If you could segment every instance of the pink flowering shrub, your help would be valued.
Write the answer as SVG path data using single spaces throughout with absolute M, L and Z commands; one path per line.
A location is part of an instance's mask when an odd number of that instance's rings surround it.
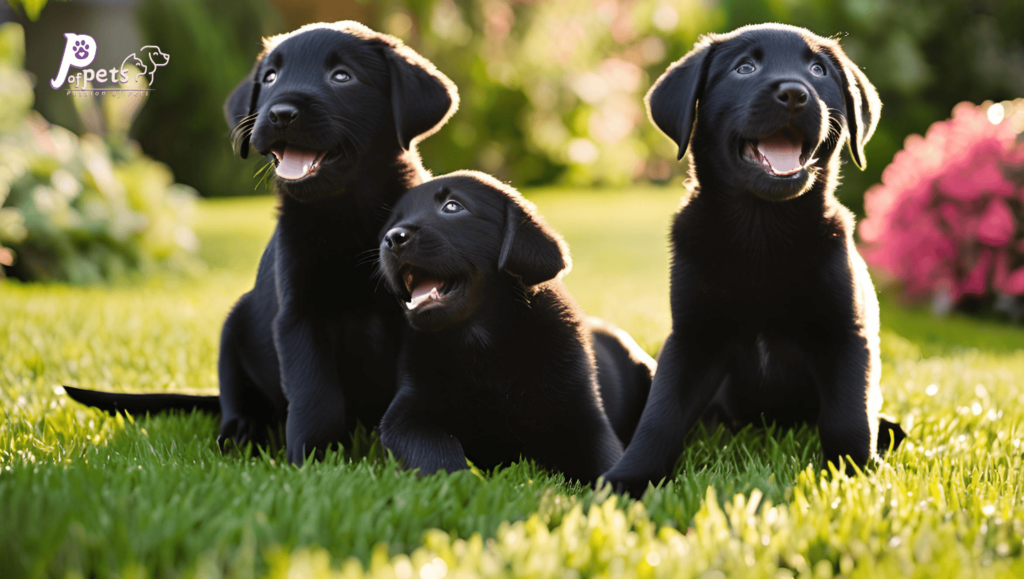
M 951 119 L 933 124 L 924 137 L 911 135 L 882 174 L 882 183 L 871 188 L 865 195 L 866 217 L 860 225 L 861 251 L 867 263 L 899 281 L 908 298 L 930 297 L 939 311 L 969 303 L 988 303 L 1011 308 L 1012 317 L 1021 317 L 1024 291 L 1024 140 L 1021 135 L 1024 123 L 1024 99 L 990 108 L 963 102 L 955 107 Z

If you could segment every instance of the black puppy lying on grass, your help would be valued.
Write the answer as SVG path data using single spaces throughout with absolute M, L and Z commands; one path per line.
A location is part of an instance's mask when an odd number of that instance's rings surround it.
M 620 489 L 639 495 L 648 484 L 667 476 L 682 451 L 685 434 L 703 414 L 713 413 L 731 423 L 816 421 L 826 461 L 847 457 L 860 466 L 889 446 L 891 428 L 897 445 L 904 435 L 898 425 L 880 421 L 879 311 L 874 286 L 853 242 L 854 216 L 835 199 L 842 143 L 847 139 L 855 164 L 864 167 L 864 147 L 877 125 L 881 105 L 873 86 L 834 41 L 788 25 L 759 25 L 707 37 L 662 76 L 647 95 L 651 120 L 678 144 L 680 159 L 690 147 L 692 191 L 679 211 L 672 228 L 671 305 L 674 329 L 664 344 L 648 402 L 632 442 L 617 465 L 605 477 Z
M 288 461 L 299 464 L 311 453 L 343 441 L 359 422 L 376 426 L 395 393 L 394 369 L 405 323 L 395 301 L 373 282 L 373 260 L 366 260 L 366 251 L 375 251 L 390 205 L 428 176 L 415 149 L 416 143 L 439 129 L 456 110 L 459 97 L 453 84 L 429 62 L 393 37 L 375 32 L 355 22 L 311 25 L 268 39 L 250 77 L 241 81 L 224 106 L 235 146 L 244 158 L 251 148 L 272 161 L 280 200 L 278 224 L 260 262 L 254 288 L 241 297 L 224 324 L 219 359 L 220 396 L 199 397 L 170 394 L 113 394 L 66 388 L 71 398 L 106 410 L 139 413 L 195 408 L 223 413 L 219 442 L 265 442 L 269 429 L 284 421 Z
M 602 325 L 591 329 L 559 278 L 570 264 L 563 240 L 539 218 L 532 205 L 511 188 L 482 173 L 462 172 L 434 179 L 409 191 L 392 211 L 380 249 L 380 269 L 387 284 L 404 302 L 411 328 L 399 360 L 399 390 L 379 426 L 382 443 L 408 467 L 426 474 L 467 468 L 466 457 L 484 469 L 526 457 L 581 481 L 592 481 L 616 462 L 623 448 L 616 432 L 628 441 L 649 389 L 654 363 L 625 333 Z M 591 339 L 597 339 L 602 360 L 599 387 Z M 614 404 L 615 429 L 602 409 L 602 398 Z

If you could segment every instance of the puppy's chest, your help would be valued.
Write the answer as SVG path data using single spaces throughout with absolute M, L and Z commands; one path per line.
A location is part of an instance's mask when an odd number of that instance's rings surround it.
M 693 296 L 707 303 L 741 301 L 760 308 L 782 305 L 791 300 L 812 300 L 821 289 L 832 249 L 827 242 L 805 235 L 782 241 L 754 236 L 750 239 L 718 238 L 701 238 L 689 239 L 677 245 L 676 256 L 679 272 L 673 280 L 689 288 Z
M 457 368 L 449 367 L 445 370 L 436 369 L 420 374 L 417 380 L 420 386 L 430 391 L 430 398 L 436 406 L 436 411 L 451 420 L 467 425 L 473 431 L 489 431 L 497 433 L 513 429 L 520 414 L 530 407 L 535 394 L 531 385 L 534 381 L 528 376 L 502 365 L 492 364 L 474 364 Z
M 821 264 L 811 260 L 777 260 L 771 257 L 761 258 L 745 255 L 741 256 L 725 254 L 715 257 L 706 255 L 696 256 L 691 265 L 676 281 L 686 287 L 686 295 L 707 307 L 719 306 L 734 309 L 749 309 L 757 311 L 776 311 L 783 313 L 793 307 L 801 310 L 820 290 Z
M 448 392 L 450 398 L 454 398 L 450 403 L 451 407 L 460 409 L 465 412 L 471 412 L 484 416 L 499 415 L 504 416 L 512 414 L 522 403 L 527 393 L 518 375 L 505 369 L 494 367 L 489 370 L 485 368 L 464 369 L 460 376 L 443 386 Z

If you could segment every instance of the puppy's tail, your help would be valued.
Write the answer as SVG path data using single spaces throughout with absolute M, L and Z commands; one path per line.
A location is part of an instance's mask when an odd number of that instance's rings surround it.
M 218 396 L 208 396 L 154 393 L 150 394 L 131 394 L 104 392 L 64 386 L 65 392 L 73 399 L 82 404 L 100 409 L 112 415 L 129 413 L 138 417 L 147 413 L 154 414 L 174 410 L 190 411 L 195 410 L 212 414 L 220 414 L 221 410 Z

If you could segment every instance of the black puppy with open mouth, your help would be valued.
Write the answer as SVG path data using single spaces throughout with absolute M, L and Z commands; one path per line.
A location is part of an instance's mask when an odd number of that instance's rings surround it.
M 396 391 L 394 370 L 405 325 L 401 310 L 373 279 L 374 265 L 366 252 L 374 252 L 390 207 L 409 189 L 428 177 L 416 151 L 416 143 L 439 129 L 457 109 L 458 97 L 455 86 L 428 61 L 394 38 L 354 22 L 307 25 L 293 32 L 266 39 L 251 75 L 240 83 L 224 105 L 234 145 L 243 158 L 253 149 L 272 163 L 280 204 L 277 226 L 259 264 L 254 288 L 239 299 L 223 326 L 219 362 L 220 397 L 194 397 L 170 394 L 112 394 L 66 388 L 74 399 L 108 410 L 138 413 L 197 408 L 223 413 L 219 440 L 240 443 L 267 441 L 268 429 L 284 421 L 288 461 L 299 464 L 313 452 L 343 441 L 359 421 L 370 428 L 378 423 Z
M 409 191 L 394 208 L 380 247 L 380 271 L 389 288 L 404 302 L 411 331 L 404 344 L 399 364 L 399 390 L 379 426 L 382 443 L 410 469 L 419 469 L 422 474 L 467 469 L 466 457 L 484 469 L 526 457 L 578 480 L 591 481 L 614 464 L 635 426 L 648 392 L 655 363 L 623 332 L 586 321 L 559 278 L 569 268 L 569 256 L 562 240 L 515 190 L 482 173 L 462 172 L 434 179 Z M 595 362 L 593 342 L 599 340 L 602 359 Z M 616 404 L 606 415 L 602 408 L 602 400 Z
M 633 441 L 606 479 L 636 496 L 668 474 L 682 451 L 685 435 L 701 416 L 714 416 L 729 423 L 817 423 L 825 460 L 836 462 L 843 456 L 862 466 L 889 445 L 891 428 L 897 445 L 903 434 L 898 425 L 880 421 L 879 307 L 871 279 L 853 241 L 854 217 L 835 197 L 842 144 L 847 141 L 855 164 L 864 167 L 864 146 L 876 127 L 881 105 L 873 86 L 833 39 L 822 38 L 800 28 L 771 24 L 744 27 L 728 34 L 708 36 L 665 72 L 647 95 L 652 122 L 679 145 L 679 157 L 691 150 L 691 191 L 676 216 L 671 233 L 673 254 L 670 298 L 674 326 L 663 347 L 651 393 Z

